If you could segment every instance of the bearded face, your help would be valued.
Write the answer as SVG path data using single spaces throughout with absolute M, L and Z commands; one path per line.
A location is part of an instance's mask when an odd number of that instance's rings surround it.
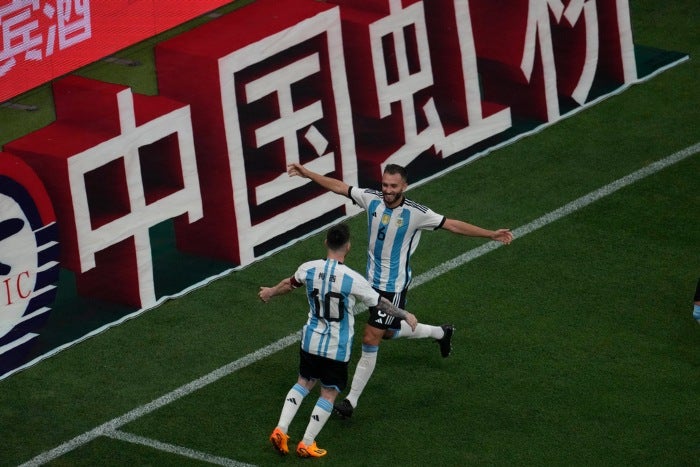
M 399 205 L 402 201 L 404 192 L 407 187 L 407 184 L 400 174 L 396 174 L 384 173 L 382 177 L 382 191 L 384 202 L 388 207 L 393 208 Z

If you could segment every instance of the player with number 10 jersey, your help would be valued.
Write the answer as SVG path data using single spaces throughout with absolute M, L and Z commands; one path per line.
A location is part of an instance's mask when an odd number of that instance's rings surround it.
M 306 262 L 299 267 L 292 278 L 292 287 L 305 286 L 309 303 L 308 319 L 302 330 L 301 347 L 306 352 L 326 358 L 346 362 L 350 359 L 354 326 L 354 307 L 357 297 L 368 307 L 376 306 L 379 300 L 379 295 L 370 285 L 364 277 L 337 260 L 326 259 Z

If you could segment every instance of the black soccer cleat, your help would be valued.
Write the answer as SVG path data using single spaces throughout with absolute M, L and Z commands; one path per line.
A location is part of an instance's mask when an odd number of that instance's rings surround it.
M 444 359 L 449 356 L 452 349 L 451 340 L 455 329 L 453 325 L 442 325 L 441 327 L 444 332 L 443 338 L 436 340 L 439 345 L 441 354 Z
M 354 409 L 351 403 L 347 399 L 341 400 L 341 402 L 334 404 L 334 412 L 344 419 L 349 418 L 352 416 Z

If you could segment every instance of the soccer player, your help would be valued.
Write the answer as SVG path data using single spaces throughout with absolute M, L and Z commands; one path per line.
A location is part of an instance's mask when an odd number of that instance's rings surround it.
M 473 237 L 483 237 L 509 244 L 514 239 L 509 229 L 488 230 L 462 221 L 448 218 L 406 198 L 404 193 L 408 186 L 406 168 L 393 164 L 387 164 L 382 175 L 381 191 L 351 187 L 342 181 L 313 172 L 297 162 L 288 166 L 288 175 L 308 178 L 322 187 L 337 194 L 346 196 L 366 211 L 369 229 L 366 275 L 372 287 L 399 308 L 405 308 L 407 291 L 413 275 L 408 261 L 418 245 L 422 230 L 444 229 L 456 234 Z M 361 394 L 375 369 L 380 340 L 403 336 L 411 338 L 434 338 L 438 343 L 442 357 L 449 357 L 454 326 L 450 325 L 434 326 L 419 323 L 415 329 L 374 307 L 370 307 L 368 320 L 364 330 L 362 352 L 355 371 L 348 396 L 333 408 L 342 417 L 347 418 L 351 416 Z
M 317 446 L 316 438 L 331 414 L 336 397 L 347 385 L 349 361 L 354 332 L 354 306 L 356 299 L 371 307 L 376 307 L 383 313 L 406 321 L 411 329 L 415 329 L 417 321 L 414 315 L 393 305 L 374 290 L 363 276 L 343 264 L 350 247 L 350 233 L 346 224 L 340 224 L 329 229 L 326 236 L 327 256 L 326 260 L 315 260 L 306 262 L 297 269 L 293 276 L 284 279 L 274 287 L 260 287 L 259 298 L 266 303 L 274 296 L 287 293 L 298 287 L 305 286 L 309 304 L 308 319 L 302 330 L 298 380 L 286 396 L 278 423 L 270 437 L 273 447 L 282 454 L 288 454 L 288 429 L 302 402 L 317 382 L 321 382 L 320 395 L 312 412 L 303 438 L 297 445 L 296 452 L 299 457 L 323 457 L 328 451 Z

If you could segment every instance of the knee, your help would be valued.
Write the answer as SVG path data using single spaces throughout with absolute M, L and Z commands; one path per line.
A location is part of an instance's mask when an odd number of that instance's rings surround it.
M 367 345 L 378 346 L 380 343 L 385 332 L 384 330 L 375 328 L 368 326 L 365 330 L 363 337 L 363 344 Z

